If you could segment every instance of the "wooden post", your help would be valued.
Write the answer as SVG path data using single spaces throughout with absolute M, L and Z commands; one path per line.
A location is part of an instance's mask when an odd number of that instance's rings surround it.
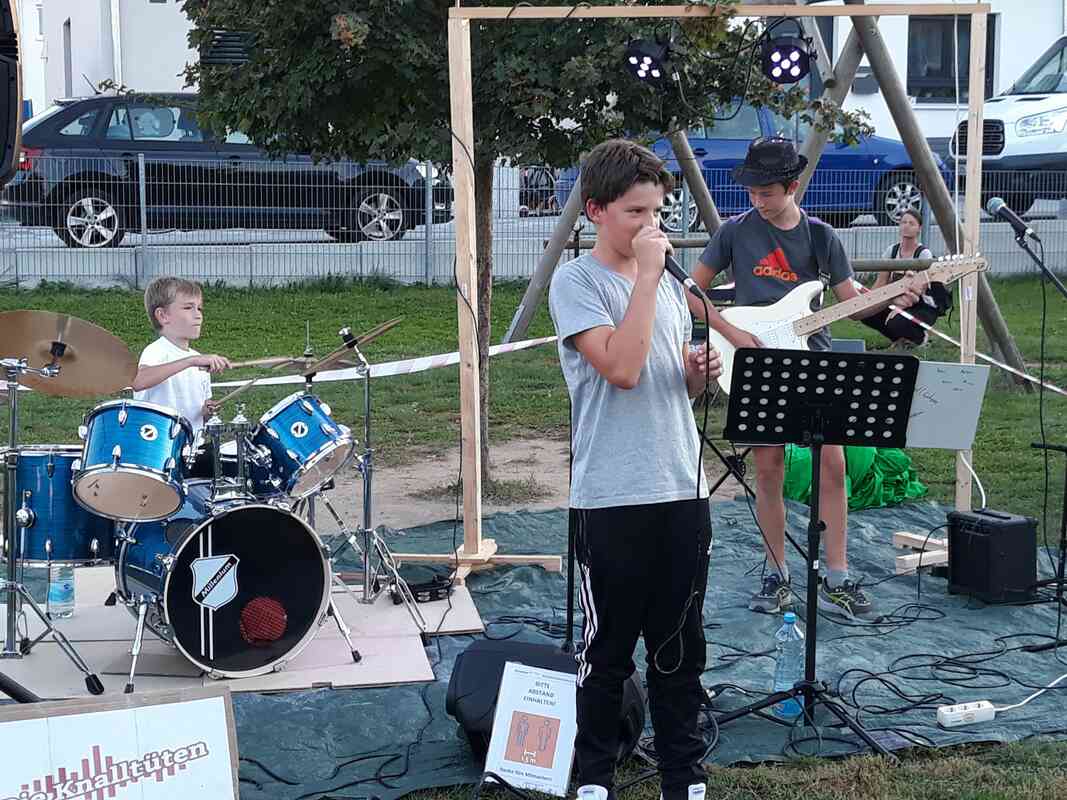
M 914 169 L 926 194 L 927 199 L 942 231 L 947 245 L 954 252 L 962 252 L 966 234 L 959 224 L 949 191 L 937 167 L 928 143 L 923 135 L 887 48 L 873 19 L 862 16 L 855 16 L 853 23 L 895 123 L 911 157 Z M 1008 364 L 1021 372 L 1025 372 L 1024 362 L 1001 314 L 987 280 L 983 274 L 977 278 L 977 313 L 988 336 L 999 348 Z M 850 11 L 863 4 L 864 0 L 844 0 Z M 975 10 L 972 20 L 985 13 L 988 9 Z M 984 91 L 978 86 L 978 92 L 984 104 Z
M 699 214 L 709 235 L 714 233 L 721 226 L 722 221 L 688 140 L 686 129 L 679 129 L 670 134 L 669 137 L 675 156 L 687 185 L 697 205 Z M 687 208 L 684 213 L 689 213 Z
M 983 116 L 986 63 L 987 14 L 971 15 L 970 62 L 969 76 L 967 176 L 965 202 L 965 233 L 963 246 L 965 254 L 972 255 L 978 251 L 983 141 Z M 976 273 L 971 273 L 960 280 L 959 304 L 961 363 L 973 364 L 975 359 L 977 295 L 978 278 Z M 956 459 L 956 509 L 964 511 L 971 510 L 972 476 L 965 463 L 971 463 L 972 451 L 958 451 Z
M 852 86 L 863 52 L 857 32 L 854 27 L 850 32 L 837 63 L 833 70 L 833 85 L 824 89 L 824 97 L 837 106 L 841 106 Z M 829 131 L 823 132 L 817 130 L 813 127 L 801 148 L 801 152 L 808 160 L 808 165 L 799 177 L 800 185 L 795 195 L 797 205 L 801 203 L 819 159 L 829 139 Z M 813 26 L 818 43 L 822 41 L 817 26 Z
M 518 340 L 525 336 L 536 312 L 549 286 L 556 267 L 568 242 L 574 234 L 574 229 L 582 211 L 580 175 L 578 175 L 555 226 L 551 237 L 540 257 L 535 271 L 502 341 L 506 343 Z
M 477 326 L 477 280 L 474 175 L 474 144 L 470 22 L 464 19 L 448 19 L 448 29 L 450 94 L 453 135 L 453 166 L 458 324 L 460 361 L 460 395 L 463 462 L 463 483 L 464 555 L 475 556 L 481 552 L 481 506 L 480 419 Z

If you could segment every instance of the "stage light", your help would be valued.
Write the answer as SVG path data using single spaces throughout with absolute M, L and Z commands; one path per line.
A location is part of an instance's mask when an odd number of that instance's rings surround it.
M 670 52 L 668 44 L 647 40 L 639 39 L 630 41 L 626 49 L 625 64 L 628 71 L 641 82 L 654 83 L 659 81 L 670 72 L 669 65 Z
M 796 83 L 809 73 L 814 56 L 806 40 L 795 36 L 779 36 L 764 39 L 761 49 L 762 53 L 762 71 L 769 78 L 780 84 Z

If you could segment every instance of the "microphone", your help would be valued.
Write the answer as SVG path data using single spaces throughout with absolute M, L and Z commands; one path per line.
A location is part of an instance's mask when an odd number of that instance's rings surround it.
M 696 282 L 686 273 L 678 262 L 669 253 L 665 255 L 665 270 L 686 287 L 692 294 L 706 302 L 710 302 L 707 296 Z
M 995 218 L 999 218 L 1009 223 L 1020 239 L 1027 236 L 1037 241 L 1041 241 L 1034 230 L 1013 211 L 1007 205 L 1001 197 L 991 197 L 986 206 L 986 210 L 989 215 Z

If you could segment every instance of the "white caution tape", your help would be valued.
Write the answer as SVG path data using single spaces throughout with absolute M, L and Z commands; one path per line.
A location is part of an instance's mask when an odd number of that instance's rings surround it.
M 459 363 L 460 356 L 458 352 L 447 353 L 371 365 L 370 374 L 372 378 L 411 374 Z M 531 348 L 556 341 L 556 337 L 552 336 L 511 343 L 491 346 L 488 351 L 490 356 Z M 314 376 L 314 383 L 318 383 L 360 379 L 362 375 L 360 367 L 323 371 Z M 305 380 L 301 374 L 256 380 L 256 387 L 262 386 L 292 384 L 302 384 Z M 250 380 L 240 380 L 213 383 L 213 387 L 224 388 L 241 386 L 251 382 Z

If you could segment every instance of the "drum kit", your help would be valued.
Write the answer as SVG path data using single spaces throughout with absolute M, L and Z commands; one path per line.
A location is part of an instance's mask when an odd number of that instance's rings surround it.
M 115 393 L 130 387 L 138 367 L 128 348 L 108 331 L 72 316 L 39 311 L 0 312 L 0 361 L 9 412 L 9 437 L 3 455 L 5 577 L 0 577 L 0 600 L 6 604 L 6 635 L 0 658 L 21 658 L 48 635 L 84 675 L 89 692 L 102 694 L 104 685 L 25 587 L 25 567 L 114 565 L 116 587 L 106 605 L 124 604 L 137 621 L 126 693 L 133 691 L 138 657 L 146 628 L 212 678 L 242 678 L 281 670 L 308 645 L 328 619 L 334 619 L 356 663 L 362 659 L 332 596 L 334 584 L 369 605 L 385 590 L 406 609 L 421 632 L 427 625 L 385 542 L 371 524 L 372 476 L 370 366 L 359 347 L 398 324 L 394 319 L 358 337 L 343 329 L 341 347 L 316 361 L 308 346 L 302 358 L 270 358 L 236 364 L 299 372 L 305 388 L 284 398 L 252 424 L 239 404 L 233 420 L 224 423 L 216 412 L 196 436 L 188 421 L 171 408 L 128 399 L 110 400 L 90 409 L 78 431 L 84 445 L 18 445 L 19 385 L 53 396 L 72 397 Z M 363 448 L 347 428 L 335 421 L 329 406 L 311 392 L 313 380 L 323 369 L 350 364 L 363 382 Z M 328 498 L 338 472 L 353 461 L 363 478 L 363 523 L 351 529 Z M 333 569 L 339 552 L 350 545 L 362 561 L 362 597 L 356 596 Z M 340 530 L 340 547 L 332 552 L 315 531 L 315 500 L 322 502 Z M 212 477 L 192 477 L 193 462 L 206 451 L 212 453 Z M 27 607 L 41 620 L 45 631 L 31 641 L 25 619 Z M 217 402 L 221 407 L 256 382 L 250 381 Z

